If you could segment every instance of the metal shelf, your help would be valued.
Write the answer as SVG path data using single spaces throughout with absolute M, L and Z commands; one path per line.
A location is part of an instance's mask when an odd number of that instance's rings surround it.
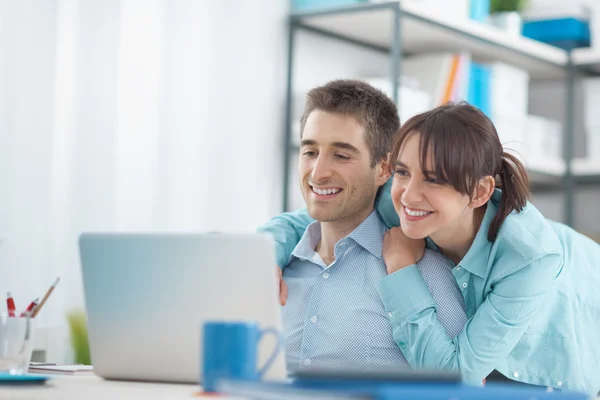
M 600 74 L 600 50 L 596 49 L 584 48 L 586 49 L 578 49 L 573 51 L 573 61 L 576 66 L 581 69 L 591 74 Z
M 564 77 L 564 67 L 567 63 L 567 54 L 564 50 L 523 37 L 512 36 L 497 28 L 467 18 L 460 20 L 424 12 L 418 5 L 394 2 L 351 6 L 327 10 L 293 13 L 291 19 L 296 26 L 326 35 L 332 36 L 386 52 L 393 47 L 394 34 L 392 21 L 398 11 L 401 20 L 401 46 L 404 53 L 422 53 L 438 51 L 469 51 L 475 60 L 506 62 L 527 70 L 533 78 L 543 78 Z
M 288 188 L 290 173 L 290 156 L 299 147 L 292 143 L 292 93 L 294 73 L 294 55 L 295 35 L 298 30 L 304 30 L 384 53 L 389 54 L 392 99 L 398 103 L 397 83 L 401 75 L 402 55 L 437 51 L 456 52 L 469 52 L 474 60 L 488 62 L 504 62 L 527 70 L 532 78 L 563 78 L 567 90 L 565 95 L 564 160 L 561 165 L 545 162 L 541 164 L 527 166 L 536 190 L 562 190 L 565 194 L 564 221 L 572 226 L 574 189 L 577 184 L 600 183 L 600 172 L 585 174 L 572 165 L 574 112 L 573 108 L 575 75 L 580 72 L 589 72 L 589 65 L 583 66 L 584 56 L 579 52 L 575 53 L 576 65 L 570 52 L 523 37 L 515 37 L 491 26 L 467 19 L 459 20 L 431 14 L 416 6 L 393 1 L 381 3 L 371 3 L 312 11 L 292 13 L 289 18 L 288 59 L 284 148 L 284 183 L 283 206 L 286 211 L 289 205 Z M 600 74 L 600 57 L 597 58 L 598 71 Z

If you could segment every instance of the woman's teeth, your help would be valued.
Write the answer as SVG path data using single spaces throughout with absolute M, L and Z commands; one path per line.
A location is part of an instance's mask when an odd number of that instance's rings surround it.
M 417 217 L 424 216 L 432 213 L 433 212 L 425 211 L 414 211 L 410 209 L 405 207 L 405 209 L 406 213 L 410 216 Z
M 316 194 L 323 195 L 336 194 L 340 192 L 342 190 L 338 188 L 324 189 L 320 189 L 313 187 L 312 188 L 313 192 L 318 193 Z

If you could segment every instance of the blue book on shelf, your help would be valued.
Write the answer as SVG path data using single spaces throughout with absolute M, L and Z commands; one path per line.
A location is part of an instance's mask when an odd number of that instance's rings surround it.
M 470 18 L 477 21 L 483 22 L 487 22 L 490 12 L 490 0 L 471 0 L 470 7 Z
M 318 9 L 328 8 L 349 5 L 360 3 L 365 3 L 369 0 L 293 0 L 292 5 L 294 10 L 299 11 L 311 10 Z
M 529 20 L 524 22 L 522 32 L 523 36 L 562 48 L 568 50 L 583 47 L 589 47 L 591 40 L 589 23 L 590 22 L 570 17 L 566 18 L 543 20 Z
M 470 66 L 469 83 L 469 88 L 467 102 L 478 108 L 490 118 L 491 106 L 491 95 L 490 91 L 491 71 L 490 67 L 486 65 L 472 62 Z

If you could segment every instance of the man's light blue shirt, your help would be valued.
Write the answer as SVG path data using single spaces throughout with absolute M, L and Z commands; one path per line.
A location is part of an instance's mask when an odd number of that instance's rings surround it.
M 309 226 L 294 250 L 290 262 L 282 272 L 289 289 L 287 305 L 283 309 L 284 332 L 288 369 L 292 372 L 304 367 L 359 367 L 365 369 L 387 367 L 398 369 L 410 367 L 394 339 L 388 315 L 377 291 L 377 285 L 388 274 L 382 256 L 383 235 L 387 229 L 377 214 L 375 211 L 348 236 L 339 241 L 334 247 L 335 261 L 327 267 L 315 249 L 321 238 L 321 223 L 315 222 Z M 437 304 L 437 316 L 450 337 L 456 336 L 462 329 L 467 320 L 462 295 L 454 279 L 448 261 L 435 252 L 427 250 L 425 257 L 419 262 L 418 267 Z

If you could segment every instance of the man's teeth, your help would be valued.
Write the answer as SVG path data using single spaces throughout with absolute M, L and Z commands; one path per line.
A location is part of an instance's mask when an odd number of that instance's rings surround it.
M 342 190 L 338 188 L 326 189 L 319 189 L 314 187 L 312 188 L 314 192 L 320 195 L 324 195 L 335 194 L 341 191 Z
M 406 213 L 411 216 L 416 217 L 424 216 L 429 214 L 432 212 L 424 211 L 417 211 L 409 210 L 411 209 L 405 207 Z

